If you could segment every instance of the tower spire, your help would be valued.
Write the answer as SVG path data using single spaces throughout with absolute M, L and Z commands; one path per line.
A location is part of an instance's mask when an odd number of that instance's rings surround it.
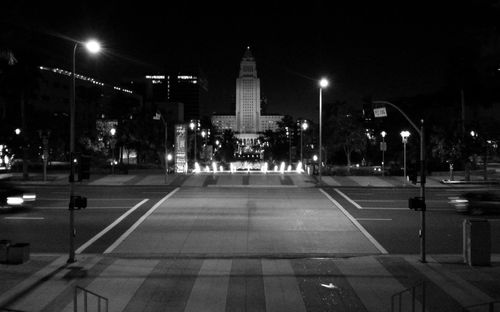
M 247 47 L 244 54 L 243 59 L 249 60 L 253 60 L 253 56 L 251 51 L 250 46 L 247 46 Z

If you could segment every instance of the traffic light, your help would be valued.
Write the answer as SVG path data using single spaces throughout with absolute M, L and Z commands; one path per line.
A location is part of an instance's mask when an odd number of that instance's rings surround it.
M 408 199 L 409 208 L 416 211 L 425 211 L 426 209 L 426 205 L 424 199 L 421 197 L 412 197 Z
M 83 179 L 87 179 L 87 181 L 90 177 L 90 163 L 91 157 L 87 155 L 80 155 L 78 163 L 78 181 L 82 181 Z
M 70 210 L 79 209 L 85 209 L 87 206 L 87 199 L 86 197 L 73 195 L 72 197 L 71 195 L 69 208 Z

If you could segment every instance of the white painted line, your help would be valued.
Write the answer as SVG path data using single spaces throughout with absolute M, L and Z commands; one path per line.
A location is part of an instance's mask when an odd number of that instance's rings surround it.
M 393 199 L 389 200 L 385 200 L 369 199 L 356 199 L 357 201 L 364 202 L 388 202 L 392 203 L 398 201 L 409 201 L 407 200 L 395 200 Z
M 78 254 L 82 253 L 82 252 L 97 240 L 109 231 L 135 210 L 148 201 L 148 199 L 143 199 L 143 200 L 130 209 L 118 218 L 111 224 L 104 229 L 76 250 L 75 253 Z
M 121 206 L 106 206 L 102 207 L 90 207 L 84 208 L 88 210 L 89 209 L 93 210 L 94 209 L 127 209 L 127 207 Z M 44 209 L 48 210 L 53 209 L 68 209 L 68 206 L 37 206 L 34 208 L 39 209 Z
M 180 188 L 178 187 L 172 191 L 160 200 L 137 221 L 123 234 L 109 247 L 104 251 L 104 254 L 110 253 L 124 241 L 144 220 L 150 215 L 164 202 L 169 198 L 175 194 Z
M 335 205 L 347 216 L 350 220 L 365 236 L 369 241 L 373 243 L 378 250 L 383 254 L 388 254 L 387 250 L 379 243 L 377 242 L 373 236 L 371 236 L 358 221 L 348 213 L 346 209 L 344 208 L 334 199 L 326 192 L 321 188 L 319 190 Z
M 43 220 L 46 218 L 42 217 L 6 217 L 3 219 L 14 220 Z
M 388 218 L 357 218 L 358 221 L 392 221 L 392 219 Z
M 334 188 L 334 190 L 348 201 L 358 209 L 363 209 L 362 207 L 346 195 L 342 192 L 336 188 Z

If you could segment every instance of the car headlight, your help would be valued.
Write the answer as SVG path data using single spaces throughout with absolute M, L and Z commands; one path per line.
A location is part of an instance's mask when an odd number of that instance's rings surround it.
M 17 196 L 15 197 L 7 197 L 7 204 L 10 205 L 22 205 L 24 201 L 22 197 Z
M 35 201 L 36 199 L 36 194 L 23 194 L 22 198 L 23 198 L 24 201 Z

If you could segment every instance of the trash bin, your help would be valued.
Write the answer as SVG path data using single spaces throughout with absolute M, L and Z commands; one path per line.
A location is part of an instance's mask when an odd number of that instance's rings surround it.
M 463 250 L 464 262 L 472 266 L 489 266 L 491 257 L 491 242 L 490 225 L 487 219 L 464 219 L 463 224 Z
M 28 243 L 17 243 L 9 246 L 7 256 L 7 262 L 10 264 L 20 264 L 25 262 L 29 260 L 30 256 L 30 244 Z
M 11 243 L 11 241 L 9 240 L 0 240 L 0 263 L 7 263 L 7 255 L 9 247 Z

